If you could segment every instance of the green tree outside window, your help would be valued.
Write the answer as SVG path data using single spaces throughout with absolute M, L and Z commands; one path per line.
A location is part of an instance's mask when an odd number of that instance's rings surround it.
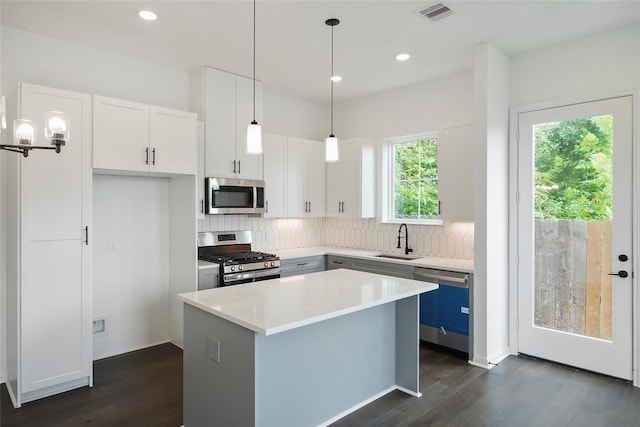
M 438 216 L 438 174 L 437 139 L 433 138 L 395 144 L 393 149 L 394 159 L 394 218 L 399 219 L 423 219 Z
M 535 145 L 535 219 L 610 220 L 612 216 L 612 133 L 613 117 L 609 115 L 535 125 L 534 129 Z

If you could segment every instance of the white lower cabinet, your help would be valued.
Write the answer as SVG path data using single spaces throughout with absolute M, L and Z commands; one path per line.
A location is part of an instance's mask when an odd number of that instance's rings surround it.
M 63 111 L 70 115 L 69 138 L 58 155 L 53 151 L 33 150 L 26 159 L 18 155 L 8 156 L 8 171 L 10 184 L 8 190 L 8 248 L 7 335 L 8 339 L 7 386 L 14 406 L 18 407 L 27 402 L 75 388 L 92 384 L 91 327 L 91 193 L 92 185 L 91 162 L 91 117 L 92 99 L 90 95 L 22 83 L 18 87 L 18 113 L 20 117 L 32 119 L 42 124 L 45 111 Z M 38 133 L 40 144 L 45 144 L 43 126 L 39 126 Z

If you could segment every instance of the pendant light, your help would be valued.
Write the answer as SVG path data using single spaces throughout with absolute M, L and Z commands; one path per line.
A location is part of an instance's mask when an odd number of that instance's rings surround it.
M 256 84 L 255 76 L 256 38 L 256 0 L 254 0 L 253 3 L 253 119 L 247 128 L 246 151 L 249 154 L 261 154 L 263 151 L 262 136 L 261 127 L 257 122 L 255 118 L 256 102 L 255 88 Z
M 334 74 L 333 64 L 334 60 L 333 28 L 341 22 L 337 18 L 326 19 L 325 24 L 331 27 L 331 76 L 330 80 L 331 88 L 331 97 L 330 114 L 331 126 L 330 135 L 325 140 L 325 162 L 335 162 L 339 160 L 339 154 L 338 141 L 333 132 L 333 96 Z

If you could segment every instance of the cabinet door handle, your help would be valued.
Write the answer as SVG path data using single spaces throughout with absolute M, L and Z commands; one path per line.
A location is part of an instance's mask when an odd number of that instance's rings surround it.
M 204 201 L 205 200 L 201 199 L 201 213 L 205 214 L 204 213 Z
M 149 149 L 147 146 L 145 149 L 145 164 L 149 165 Z
M 304 203 L 305 207 L 304 208 L 304 212 L 307 213 L 308 211 L 308 203 L 306 200 Z
M 236 173 L 241 174 L 241 161 L 238 160 L 238 172 Z
M 85 244 L 88 246 L 89 245 L 88 240 L 88 226 L 85 226 Z
M 268 213 L 269 211 L 269 203 L 268 201 L 269 200 L 265 201 L 265 213 Z
M 438 215 L 441 215 L 442 213 L 442 203 L 439 199 L 438 204 Z
M 155 165 L 156 163 L 156 150 L 154 147 L 152 150 L 152 165 Z
M 309 208 L 308 212 L 311 213 L 311 201 L 308 202 Z
M 236 174 L 236 160 L 234 160 L 233 163 L 233 173 Z

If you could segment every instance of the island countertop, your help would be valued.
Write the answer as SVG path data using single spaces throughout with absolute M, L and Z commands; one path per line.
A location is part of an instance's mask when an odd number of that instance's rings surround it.
M 186 303 L 263 335 L 271 335 L 361 310 L 437 289 L 437 284 L 350 270 L 338 269 L 310 274 L 251 283 L 180 294 L 177 296 Z

